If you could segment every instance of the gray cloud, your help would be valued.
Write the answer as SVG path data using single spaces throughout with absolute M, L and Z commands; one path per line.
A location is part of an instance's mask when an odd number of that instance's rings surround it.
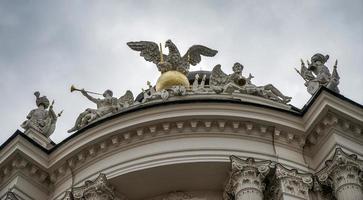
M 154 65 L 145 61 L 126 46 L 126 41 L 147 40 L 162 42 L 171 38 L 184 53 L 193 44 L 202 44 L 219 50 L 217 57 L 204 59 L 200 64 L 191 70 L 210 69 L 217 64 L 222 64 L 223 70 L 230 73 L 233 62 L 239 61 L 244 65 L 246 74 L 251 73 L 256 77 L 254 82 L 259 85 L 272 83 L 287 95 L 294 97 L 291 104 L 302 107 L 311 96 L 306 92 L 303 82 L 292 67 L 299 67 L 299 58 L 307 59 L 317 52 L 329 54 L 331 58 L 327 64 L 330 68 L 335 59 L 339 59 L 338 71 L 341 77 L 340 89 L 342 94 L 359 103 L 363 104 L 363 93 L 359 92 L 363 86 L 362 74 L 363 70 L 360 66 L 363 61 L 363 1 L 284 1 L 125 1 L 41 1 L 0 1 L 0 90 L 2 94 L 0 105 L 2 113 L 0 125 L 0 143 L 4 142 L 19 126 L 29 111 L 35 106 L 33 92 L 38 89 L 43 95 L 56 100 L 55 110 L 65 109 L 64 114 L 59 120 L 57 129 L 51 138 L 57 142 L 70 135 L 65 131 L 72 126 L 78 114 L 88 107 L 95 107 L 79 94 L 69 94 L 70 84 L 101 92 L 110 87 L 118 97 L 130 88 L 135 94 L 140 92 L 142 87 L 146 88 L 146 80 L 155 82 L 159 74 Z

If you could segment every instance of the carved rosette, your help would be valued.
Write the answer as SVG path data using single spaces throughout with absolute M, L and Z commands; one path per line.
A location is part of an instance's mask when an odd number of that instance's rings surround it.
M 252 158 L 247 158 L 247 160 L 243 160 L 238 158 L 234 156 L 231 156 L 231 162 L 232 168 L 228 182 L 227 182 L 224 194 L 224 200 L 234 199 L 239 200 L 250 199 L 263 200 L 263 194 L 265 187 L 264 180 L 266 176 L 270 170 L 271 161 L 263 161 L 257 162 Z
M 76 187 L 71 190 L 73 191 L 70 191 L 66 192 L 66 194 L 63 199 L 66 200 L 119 200 L 119 199 L 116 195 L 113 188 L 109 183 L 105 175 L 101 173 L 94 181 L 89 181 L 89 180 L 85 182 L 84 186 Z
M 363 199 L 362 185 L 363 175 L 362 173 L 363 169 L 363 161 L 358 159 L 356 155 L 353 154 L 351 155 L 346 154 L 341 148 L 337 148 L 335 153 L 332 159 L 325 162 L 325 166 L 322 170 L 317 173 L 318 181 L 322 184 L 332 187 L 335 197 L 339 200 L 358 200 Z
M 299 199 L 309 200 L 309 190 L 312 188 L 313 184 L 313 179 L 311 174 L 306 174 L 298 173 L 296 169 L 290 169 L 292 170 L 287 169 L 280 164 L 276 164 L 276 169 L 274 181 L 274 186 L 271 188 L 274 200 L 285 199 L 284 196 L 292 196 Z

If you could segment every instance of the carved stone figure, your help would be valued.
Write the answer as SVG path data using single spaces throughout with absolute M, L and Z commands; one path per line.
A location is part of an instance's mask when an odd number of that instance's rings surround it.
M 211 57 L 216 55 L 217 51 L 201 45 L 193 45 L 182 57 L 178 49 L 175 45 L 171 40 L 167 40 L 164 46 L 170 50 L 168 55 L 163 54 L 161 44 L 160 45 L 160 51 L 157 44 L 153 42 L 146 41 L 134 42 L 128 42 L 127 45 L 132 49 L 136 51 L 140 51 L 140 55 L 145 58 L 145 60 L 152 62 L 157 65 L 158 69 L 161 73 L 161 75 L 158 80 L 155 87 L 156 91 L 160 92 L 161 90 L 170 88 L 174 86 L 183 86 L 189 89 L 189 82 L 186 76 L 189 71 L 190 64 L 196 66 L 201 60 L 201 55 Z
M 319 53 L 318 53 L 311 57 L 311 64 L 308 60 L 307 62 L 308 64 L 308 68 L 306 67 L 304 62 L 301 59 L 301 66 L 300 71 L 296 69 L 295 69 L 301 76 L 306 82 L 305 83 L 308 92 L 313 95 L 316 91 L 317 92 L 320 86 L 324 86 L 333 91 L 339 94 L 339 90 L 338 86 L 340 77 L 339 76 L 337 70 L 337 59 L 334 66 L 332 74 L 331 75 L 329 70 L 325 65 L 325 64 L 329 58 L 329 54 L 325 56 Z
M 281 93 L 274 85 L 270 84 L 269 84 L 262 86 L 257 86 L 252 83 L 251 79 L 255 77 L 250 74 L 249 73 L 249 77 L 247 79 L 246 84 L 244 87 L 246 91 L 247 94 L 251 94 L 261 96 L 272 100 L 277 101 L 284 103 L 287 103 L 291 101 L 291 97 L 286 96 Z
M 62 115 L 60 114 L 62 113 L 56 114 L 53 109 L 54 101 L 53 101 L 51 105 L 47 97 L 45 96 L 40 97 L 40 93 L 38 91 L 33 94 L 36 96 L 36 104 L 38 108 L 32 110 L 27 116 L 27 120 L 22 123 L 21 126 L 26 131 L 31 128 L 40 133 L 48 138 L 54 131 L 56 126 L 57 118 Z
M 253 77 L 250 73 L 250 75 L 247 79 L 242 75 L 243 67 L 240 63 L 235 63 L 233 67 L 233 73 L 229 75 L 225 74 L 221 69 L 220 65 L 215 66 L 212 71 L 210 79 L 210 87 L 217 93 L 227 93 L 232 94 L 230 93 L 237 92 L 247 94 L 255 95 L 267 98 L 276 101 L 284 103 L 288 103 L 291 99 L 291 97 L 286 96 L 281 93 L 276 87 L 271 84 L 268 84 L 264 86 L 257 86 L 252 84 L 251 80 Z
M 194 45 L 188 49 L 188 51 L 182 57 L 176 45 L 170 40 L 167 40 L 164 47 L 169 49 L 169 55 L 162 54 L 157 44 L 149 41 L 129 42 L 127 44 L 130 48 L 136 51 L 140 51 L 140 56 L 144 57 L 146 61 L 152 62 L 158 66 L 159 71 L 163 73 L 168 71 L 175 70 L 180 72 L 186 75 L 189 70 L 190 64 L 194 66 L 198 64 L 201 60 L 201 55 L 206 56 L 212 57 L 216 55 L 218 51 L 209 48 L 201 45 Z
M 73 132 L 78 130 L 95 120 L 106 115 L 114 113 L 118 111 L 122 108 L 128 107 L 128 106 L 133 104 L 134 100 L 134 99 L 133 95 L 131 91 L 127 91 L 124 96 L 123 96 L 118 99 L 114 97 L 113 96 L 113 92 L 110 90 L 106 90 L 103 94 L 104 99 L 96 98 L 95 98 L 91 96 L 83 89 L 82 88 L 81 92 L 84 96 L 97 105 L 97 109 L 88 108 L 78 116 L 78 117 L 73 128 L 67 131 L 69 132 Z

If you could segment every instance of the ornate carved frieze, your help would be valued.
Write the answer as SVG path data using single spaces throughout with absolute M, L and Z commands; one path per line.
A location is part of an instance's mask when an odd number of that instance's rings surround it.
M 264 179 L 269 172 L 271 165 L 271 161 L 261 161 L 257 162 L 252 158 L 248 158 L 245 160 L 240 159 L 234 156 L 231 156 L 231 165 L 232 167 L 229 179 L 227 182 L 223 196 L 224 200 L 230 200 L 234 199 L 238 200 L 249 199 L 263 200 L 263 194 L 265 187 Z
M 94 181 L 90 181 L 90 180 L 86 181 L 83 186 L 72 188 L 72 190 L 71 191 L 67 191 L 64 197 L 63 196 L 63 200 L 119 200 L 121 199 L 116 196 L 114 189 L 109 183 L 106 177 L 106 175 L 101 173 Z
M 300 199 L 309 200 L 309 191 L 313 185 L 313 179 L 311 174 L 304 174 L 300 173 L 295 169 L 290 169 L 292 170 L 287 169 L 280 164 L 276 164 L 275 169 L 276 167 L 275 175 L 269 192 L 272 194 L 274 200 L 278 200 L 287 198 L 283 196 L 292 196 Z
M 325 162 L 325 166 L 322 170 L 317 173 L 318 181 L 323 184 L 332 187 L 334 191 L 335 197 L 339 200 L 349 200 L 362 199 L 363 197 L 362 189 L 363 189 L 362 185 L 363 175 L 362 177 L 363 165 L 363 161 L 358 159 L 356 155 L 353 154 L 349 155 L 344 152 L 341 148 L 337 148 L 334 155 L 332 159 Z

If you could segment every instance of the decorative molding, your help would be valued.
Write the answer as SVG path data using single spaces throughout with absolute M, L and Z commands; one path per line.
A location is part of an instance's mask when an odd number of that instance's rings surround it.
M 17 173 L 15 172 L 20 172 L 26 176 L 30 179 L 48 188 L 50 182 L 49 180 L 49 176 L 48 171 L 44 170 L 34 163 L 34 161 L 25 156 L 24 157 L 21 153 L 17 153 L 10 159 L 0 167 L 0 185 L 8 180 L 12 177 L 11 175 Z
M 337 114 L 330 112 L 328 112 L 318 124 L 314 126 L 314 127 L 307 135 L 307 144 L 310 146 L 316 146 L 320 144 L 323 139 L 327 136 L 329 132 L 332 128 L 336 128 L 343 131 L 344 134 L 349 136 L 355 140 L 355 141 L 363 143 L 363 126 L 358 123 L 352 121 L 347 119 L 345 119 Z
M 219 133 L 228 134 L 240 137 L 246 137 L 253 139 L 270 143 L 272 142 L 272 134 L 274 134 L 274 143 L 277 145 L 283 145 L 292 149 L 294 149 L 298 152 L 301 151 L 305 140 L 300 132 L 294 132 L 290 130 L 265 124 L 248 121 L 229 120 L 221 119 L 201 119 L 196 118 L 183 121 L 174 121 L 151 124 L 141 127 L 136 127 L 132 130 L 129 130 L 104 138 L 96 143 L 84 147 L 66 161 L 57 164 L 57 167 L 51 169 L 51 179 L 52 183 L 57 183 L 62 178 L 67 178 L 62 173 L 64 168 L 70 168 L 73 170 L 86 166 L 90 162 L 101 157 L 108 153 L 113 151 L 118 148 L 126 147 L 133 144 L 162 137 L 171 137 L 184 134 L 204 134 L 206 133 L 215 134 Z

